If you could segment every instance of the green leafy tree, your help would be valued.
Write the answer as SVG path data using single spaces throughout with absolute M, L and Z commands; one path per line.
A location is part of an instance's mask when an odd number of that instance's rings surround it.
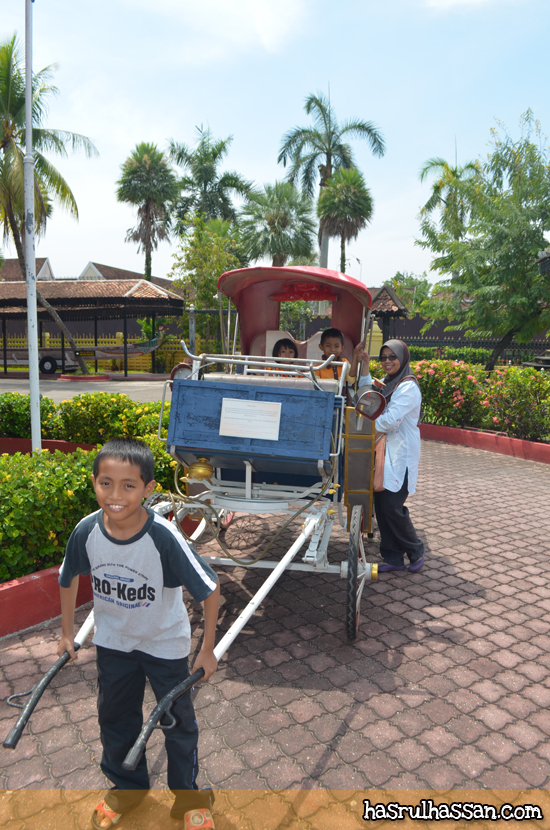
M 178 233 L 183 233 L 190 224 L 190 214 L 200 214 L 206 219 L 221 219 L 234 223 L 238 215 L 232 200 L 235 196 L 247 196 L 252 184 L 234 171 L 220 172 L 219 168 L 227 155 L 233 136 L 222 139 L 214 139 L 210 131 L 202 127 L 196 127 L 198 134 L 198 140 L 193 150 L 184 144 L 171 140 L 169 144 L 170 158 L 187 173 L 180 180 L 180 193 L 172 207 Z
M 365 227 L 372 217 L 373 209 L 373 199 L 361 173 L 355 168 L 339 169 L 327 182 L 320 195 L 317 208 L 317 212 L 320 219 L 319 235 L 326 234 L 330 237 L 339 237 L 341 245 L 340 272 L 345 273 L 346 265 L 345 244 L 352 239 L 357 238 L 360 230 Z
M 206 228 L 212 232 L 216 236 L 230 243 L 231 251 L 238 260 L 240 267 L 248 267 L 249 263 L 249 258 L 244 248 L 238 223 L 233 223 L 229 221 L 219 218 L 217 219 L 210 219 L 205 221 Z
M 171 275 L 177 285 L 186 289 L 188 299 L 199 309 L 212 309 L 217 302 L 217 283 L 220 276 L 226 271 L 238 268 L 240 264 L 235 252 L 237 245 L 236 241 L 228 236 L 218 235 L 201 216 L 193 216 L 192 226 L 185 238 L 182 240 L 178 250 L 173 256 L 174 263 L 171 270 Z
M 427 328 L 434 322 L 446 319 L 454 321 L 446 330 L 463 330 L 468 338 L 498 338 L 498 343 L 486 365 L 491 370 L 501 353 L 514 338 L 519 342 L 529 342 L 534 335 L 550 328 L 550 282 L 541 273 L 536 261 L 538 253 L 548 245 L 545 233 L 550 230 L 550 153 L 541 136 L 539 127 L 529 110 L 522 118 L 522 135 L 515 141 L 502 129 L 492 131 L 492 150 L 483 164 L 479 163 L 479 174 L 456 182 L 457 197 L 470 207 L 463 235 L 457 238 L 454 226 L 422 224 L 423 239 L 418 242 L 435 255 L 431 266 L 445 278 L 434 288 L 431 297 L 421 304 L 420 313 L 428 319 Z
M 305 194 L 300 194 L 290 182 L 277 182 L 273 185 L 265 185 L 263 191 L 251 192 L 241 211 L 240 220 L 240 229 L 243 248 L 252 261 L 267 256 L 271 257 L 273 266 L 284 266 L 289 258 L 303 256 L 310 256 L 312 252 L 315 225 L 312 215 L 312 199 Z
M 135 228 L 128 230 L 126 237 L 126 242 L 134 242 L 138 244 L 138 251 L 145 252 L 145 264 L 144 269 L 145 279 L 151 281 L 152 265 L 152 251 L 156 249 L 160 240 L 168 239 L 170 229 L 168 205 L 178 192 L 177 179 L 166 158 L 154 143 L 141 142 L 121 166 L 121 175 L 118 181 L 116 194 L 118 201 L 126 202 L 136 207 L 138 221 Z
M 237 242 L 227 235 L 221 236 L 215 233 L 203 217 L 196 215 L 192 219 L 192 226 L 181 242 L 178 250 L 173 256 L 174 263 L 171 270 L 171 274 L 177 285 L 186 289 L 187 301 L 191 303 L 198 309 L 214 309 L 217 304 L 217 281 L 223 273 L 240 267 Z M 196 333 L 210 340 L 211 332 L 211 315 L 201 314 L 196 318 Z M 185 314 L 181 326 L 184 337 L 188 335 L 188 320 Z M 218 324 L 216 315 L 216 332 Z
M 21 50 L 14 34 L 12 37 L 0 44 L 0 220 L 2 224 L 4 239 L 13 241 L 21 269 L 22 279 L 26 279 L 24 240 L 24 176 L 23 161 L 25 153 L 25 69 Z M 50 83 L 56 66 L 51 65 L 34 74 L 32 82 L 33 154 L 34 161 L 35 233 L 45 233 L 47 220 L 51 217 L 56 203 L 78 219 L 78 208 L 73 194 L 66 180 L 46 156 L 51 153 L 67 158 L 68 151 L 83 150 L 87 156 L 97 155 L 97 151 L 90 139 L 76 133 L 44 127 L 49 101 L 59 91 Z M 37 289 L 37 301 L 46 308 L 67 339 L 73 351 L 78 349 L 70 332 L 52 307 Z M 82 372 L 87 373 L 84 361 L 77 356 Z
M 353 118 L 340 125 L 329 100 L 321 93 L 307 96 L 304 107 L 307 114 L 313 116 L 313 127 L 295 127 L 284 135 L 277 162 L 290 165 L 287 180 L 294 184 L 300 177 L 303 191 L 313 197 L 318 175 L 321 192 L 335 170 L 356 167 L 351 147 L 347 142 L 351 139 L 360 138 L 367 140 L 375 156 L 383 156 L 385 152 L 385 142 L 378 128 L 371 122 Z M 328 246 L 324 242 L 321 246 L 321 267 L 327 267 Z
M 385 282 L 384 284 L 392 288 L 404 303 L 408 309 L 415 312 L 419 310 L 421 304 L 431 296 L 432 286 L 424 271 L 422 275 L 418 276 L 406 271 L 402 272 L 398 271 L 392 279 Z

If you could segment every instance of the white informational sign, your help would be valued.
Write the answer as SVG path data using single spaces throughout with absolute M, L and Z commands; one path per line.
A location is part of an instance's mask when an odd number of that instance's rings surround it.
M 279 440 L 279 434 L 281 407 L 281 403 L 257 401 L 227 398 L 223 398 L 219 434 L 225 436 L 250 438 L 275 441 Z

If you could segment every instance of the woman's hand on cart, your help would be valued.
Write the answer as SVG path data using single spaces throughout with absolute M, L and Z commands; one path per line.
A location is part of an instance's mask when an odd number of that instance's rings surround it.
M 354 349 L 353 356 L 354 354 L 354 361 L 356 358 L 358 362 L 363 360 L 363 373 L 368 374 L 370 361 L 370 356 L 366 350 L 365 342 L 360 342 Z
M 194 663 L 192 671 L 194 673 L 201 667 L 204 671 L 204 675 L 202 679 L 203 682 L 207 681 L 213 674 L 216 670 L 218 665 L 218 661 L 214 653 L 213 649 L 206 649 L 202 647 Z

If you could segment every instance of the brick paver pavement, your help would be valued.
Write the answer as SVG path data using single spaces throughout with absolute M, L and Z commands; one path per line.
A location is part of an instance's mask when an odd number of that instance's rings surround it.
M 514 789 L 547 788 L 550 780 L 550 633 L 550 514 L 550 466 L 471 449 L 424 441 L 419 486 L 409 504 L 415 525 L 427 546 L 426 566 L 419 574 L 386 573 L 365 588 L 360 636 L 350 645 L 343 630 L 345 582 L 334 575 L 286 573 L 229 651 L 211 682 L 196 691 L 195 702 L 200 725 L 200 785 L 234 789 L 332 788 L 337 789 Z M 82 649 L 77 666 L 64 668 L 46 692 L 15 752 L 0 750 L 2 788 L 102 788 L 105 783 L 97 765 L 100 753 L 96 721 L 94 648 Z M 0 698 L 28 689 L 51 663 L 59 633 L 59 619 L 51 624 L 0 640 Z M 267 572 L 233 569 L 222 574 L 221 630 L 225 630 L 264 579 Z M 238 517 L 225 536 L 233 551 L 251 554 L 269 534 L 273 519 Z M 161 736 L 156 732 L 147 749 L 154 787 L 165 787 L 165 759 Z M 347 555 L 347 536 L 340 529 L 331 540 L 331 561 Z M 0 707 L 0 737 L 6 735 L 17 714 L 2 703 Z M 196 645 L 201 629 L 199 608 L 191 610 Z M 286 550 L 296 533 L 288 529 L 279 547 Z M 370 545 L 369 559 L 377 561 L 376 545 Z

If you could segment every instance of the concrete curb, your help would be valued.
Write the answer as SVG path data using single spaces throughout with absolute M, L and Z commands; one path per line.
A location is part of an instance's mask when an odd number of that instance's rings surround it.
M 88 375 L 72 376 L 74 375 L 61 374 L 57 380 L 64 381 L 92 382 L 97 381 L 110 381 L 111 379 L 110 375 L 106 374 Z

